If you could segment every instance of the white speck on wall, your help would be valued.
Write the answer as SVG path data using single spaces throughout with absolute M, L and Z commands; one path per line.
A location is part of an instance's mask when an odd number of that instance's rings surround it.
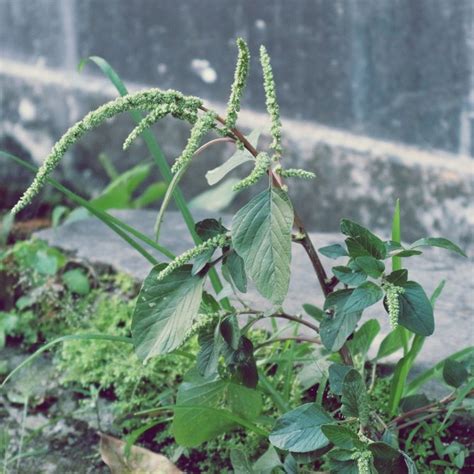
M 214 83 L 217 79 L 217 74 L 215 70 L 211 67 L 209 61 L 204 59 L 193 59 L 191 63 L 191 68 L 195 73 L 199 75 L 202 80 L 206 83 Z
M 163 63 L 159 63 L 157 66 L 157 72 L 161 75 L 165 74 L 166 73 L 168 69 L 167 65 Z
M 262 30 L 266 28 L 266 23 L 265 21 L 261 19 L 257 19 L 255 22 L 255 27 L 260 30 Z
M 21 120 L 26 122 L 34 120 L 36 117 L 36 108 L 34 104 L 29 100 L 25 98 L 22 98 L 19 104 L 18 108 L 18 112 L 20 116 Z

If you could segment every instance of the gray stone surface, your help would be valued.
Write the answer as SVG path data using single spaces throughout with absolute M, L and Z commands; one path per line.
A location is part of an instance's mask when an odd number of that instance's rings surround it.
M 445 288 L 437 303 L 435 312 L 436 326 L 434 335 L 426 340 L 424 348 L 417 361 L 417 370 L 421 370 L 454 352 L 474 343 L 473 319 L 474 311 L 474 279 L 472 259 L 461 259 L 446 252 L 436 251 L 428 251 L 416 259 L 405 259 L 405 263 L 410 271 L 410 278 L 420 282 L 430 295 L 442 279 L 447 279 Z M 127 272 L 139 279 L 144 279 L 150 268 L 149 263 L 140 255 L 124 244 L 122 240 L 100 222 L 94 219 L 88 219 L 56 228 L 40 231 L 35 235 L 52 245 L 59 247 L 91 262 L 110 265 L 118 270 Z M 317 280 L 302 248 L 293 244 L 292 267 L 292 275 L 289 294 L 283 307 L 290 313 L 300 313 L 302 303 L 311 303 L 322 306 L 323 299 Z M 164 223 L 160 242 L 178 254 L 192 245 L 180 214 L 169 212 Z M 148 211 L 115 211 L 115 215 L 146 234 L 151 235 L 155 214 Z M 312 233 L 311 236 L 316 247 L 343 241 L 340 235 L 332 233 Z M 379 305 L 368 310 L 366 318 L 376 317 L 382 325 L 384 335 L 389 331 L 386 314 Z M 251 289 L 248 299 L 263 308 L 270 306 Z M 334 265 L 334 261 L 321 257 L 327 269 Z M 198 212 L 195 217 L 198 221 L 206 216 Z M 224 215 L 224 222 L 229 220 Z
M 233 73 L 235 55 L 234 40 L 240 34 L 248 40 L 253 52 L 253 70 L 244 104 L 263 110 L 264 106 L 257 54 L 259 43 L 265 43 L 272 54 L 282 108 L 286 116 L 309 120 L 381 138 L 457 152 L 470 147 L 472 108 L 468 98 L 472 85 L 472 0 L 418 0 L 301 0 L 289 2 L 284 0 L 239 0 L 231 3 L 215 0 L 160 1 L 150 0 L 0 0 L 0 38 L 2 56 L 29 64 L 40 64 L 55 69 L 73 69 L 83 56 L 102 55 L 119 68 L 126 80 L 176 88 L 222 102 L 226 102 Z M 461 133 L 460 122 L 468 129 Z

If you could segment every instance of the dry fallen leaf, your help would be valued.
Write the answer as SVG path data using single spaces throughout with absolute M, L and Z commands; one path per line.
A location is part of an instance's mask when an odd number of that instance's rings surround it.
M 182 472 L 169 460 L 164 456 L 141 447 L 135 446 L 131 446 L 130 454 L 128 458 L 124 454 L 126 443 L 123 441 L 108 435 L 100 433 L 100 451 L 102 459 L 110 469 L 112 474 L 182 474 Z

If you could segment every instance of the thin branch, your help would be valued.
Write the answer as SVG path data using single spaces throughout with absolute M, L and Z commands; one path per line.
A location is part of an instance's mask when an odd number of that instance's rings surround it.
M 301 336 L 285 336 L 287 337 L 276 338 L 268 340 L 256 346 L 255 349 L 256 350 L 267 345 L 269 345 L 276 342 L 282 342 L 290 340 L 293 340 L 299 342 L 308 342 L 318 344 L 320 344 L 320 340 L 317 338 L 312 338 Z
M 199 148 L 198 148 L 194 154 L 194 156 L 195 156 L 201 153 L 206 149 L 211 146 L 215 144 L 228 142 L 229 143 L 235 143 L 234 139 L 230 137 L 220 137 L 215 139 L 211 140 L 204 144 Z
M 310 260 L 317 277 L 322 290 L 325 297 L 332 292 L 335 286 L 335 282 L 328 279 L 327 274 L 300 217 L 295 210 L 294 215 L 294 225 L 302 235 L 300 242 L 305 250 Z M 239 140 L 250 153 L 256 158 L 258 154 L 257 150 L 246 138 L 241 131 L 234 127 L 230 131 L 232 138 Z M 353 366 L 352 356 L 347 346 L 345 345 L 338 351 L 345 365 Z M 268 172 L 271 180 L 276 187 L 281 188 L 284 184 L 282 178 L 271 169 Z M 225 126 L 226 124 L 225 119 L 218 114 L 215 119 Z M 210 111 L 204 105 L 199 108 L 204 112 Z

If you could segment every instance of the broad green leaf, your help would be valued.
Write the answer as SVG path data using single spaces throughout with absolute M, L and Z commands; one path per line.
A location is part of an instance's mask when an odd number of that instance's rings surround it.
M 189 201 L 189 207 L 193 209 L 199 209 L 211 212 L 220 212 L 229 206 L 237 195 L 237 193 L 233 192 L 233 186 L 240 180 L 236 178 L 229 178 L 213 188 L 203 192 Z
M 243 293 L 247 293 L 247 277 L 245 271 L 244 262 L 242 258 L 235 252 L 231 252 L 225 259 L 223 265 L 227 270 L 229 275 L 232 282 L 239 291 Z
M 369 276 L 373 278 L 379 278 L 385 270 L 385 266 L 382 261 L 378 260 L 371 256 L 363 256 L 355 258 L 355 263 Z
M 373 319 L 367 321 L 355 332 L 353 337 L 348 343 L 349 348 L 353 356 L 358 355 L 362 356 L 365 359 L 373 341 L 380 331 L 381 327 L 378 321 Z
M 348 256 L 346 249 L 341 245 L 339 244 L 331 244 L 333 245 L 326 246 L 318 249 L 319 252 L 323 255 L 329 258 L 334 259 L 345 256 Z
M 451 386 L 457 388 L 461 386 L 468 378 L 469 374 L 463 364 L 457 361 L 452 359 L 448 359 L 444 364 L 443 371 L 443 378 L 446 383 Z
M 232 224 L 232 238 L 234 250 L 243 258 L 247 275 L 253 280 L 259 292 L 275 304 L 282 304 L 288 291 L 290 274 L 291 252 L 291 231 L 294 217 L 292 206 L 286 193 L 279 189 L 271 187 L 258 195 L 235 214 Z
M 137 165 L 124 173 L 110 183 L 100 195 L 90 201 L 93 206 L 103 211 L 110 209 L 121 209 L 133 207 L 132 202 L 132 196 L 137 187 L 150 175 L 151 165 Z
M 352 368 L 350 366 L 334 363 L 329 368 L 329 381 L 331 392 L 336 395 L 342 395 L 342 386 L 344 378 L 347 374 Z
M 366 255 L 371 256 L 377 259 L 384 259 L 386 255 L 386 248 L 384 242 L 379 238 L 367 229 L 354 222 L 347 219 L 342 219 L 340 227 L 343 234 L 349 237 L 346 241 L 350 256 L 353 258 Z M 348 239 L 350 241 L 348 245 Z
M 373 456 L 374 460 L 374 465 L 378 472 L 384 473 L 393 474 L 400 471 L 393 470 L 395 469 L 394 463 L 399 459 L 401 455 L 399 451 L 388 444 L 381 442 L 376 442 L 369 444 L 368 448 L 371 452 Z
M 341 399 L 342 405 L 342 413 L 347 417 L 358 417 L 361 424 L 365 425 L 367 421 L 368 411 L 368 399 L 365 385 L 359 372 L 352 368 L 344 377 L 342 385 L 342 395 Z
M 361 311 L 370 306 L 374 304 L 378 301 L 383 298 L 383 290 L 379 286 L 372 282 L 368 281 L 359 285 L 354 291 L 348 299 L 344 306 L 343 311 L 353 313 L 351 312 Z
M 420 247 L 427 246 L 443 248 L 452 251 L 461 255 L 467 258 L 467 256 L 461 248 L 452 242 L 447 239 L 443 238 L 422 238 L 413 243 L 410 247 L 413 249 Z
M 354 331 L 361 316 L 361 312 L 352 312 L 348 313 L 343 311 L 336 311 L 334 315 L 325 317 L 320 325 L 320 334 L 321 340 L 325 347 L 332 352 L 337 351 L 342 347 L 349 336 Z
M 421 255 L 422 253 L 421 251 L 410 249 L 401 249 L 392 253 L 392 258 L 395 258 L 408 257 Z
M 195 229 L 200 238 L 204 241 L 226 232 L 228 231 L 222 224 L 221 222 L 215 219 L 206 219 L 195 224 Z M 204 267 L 212 258 L 214 254 L 216 249 L 211 248 L 205 251 L 196 257 L 193 264 L 192 274 L 195 275 L 201 271 Z
M 357 464 L 357 461 L 353 460 L 354 451 L 339 448 L 335 448 L 330 451 L 328 455 L 330 462 L 331 473 L 344 474 L 360 474 Z
M 90 287 L 89 280 L 86 274 L 80 269 L 76 268 L 68 271 L 63 274 L 62 278 L 65 284 L 70 291 L 79 295 L 87 295 L 90 291 Z
M 320 407 L 312 403 L 308 403 L 286 413 L 278 419 L 269 437 L 270 442 L 277 448 L 297 453 L 303 453 L 313 451 L 325 447 L 330 443 L 321 430 L 321 426 L 333 422 L 332 418 Z
M 282 463 L 275 448 L 270 445 L 266 452 L 254 463 L 253 468 L 254 472 L 261 474 L 272 474 L 275 469 L 282 467 Z
M 408 278 L 408 271 L 405 269 L 399 269 L 394 271 L 385 277 L 386 280 L 391 283 L 397 286 L 400 286 L 407 282 Z
M 350 334 L 354 331 L 361 316 L 361 311 L 351 312 L 347 312 L 343 309 L 351 296 L 354 290 L 348 289 L 339 290 L 328 295 L 325 301 L 324 308 L 326 310 L 332 309 L 334 314 L 326 316 L 321 323 L 320 328 L 320 332 L 321 340 L 326 348 L 331 351 L 336 351 L 340 349 Z
M 159 282 L 156 278 L 165 265 L 156 265 L 145 280 L 140 291 L 133 314 L 132 325 L 132 336 L 138 357 L 145 361 L 154 356 L 170 352 L 177 348 L 185 338 L 187 332 L 191 327 L 194 319 L 197 315 L 202 297 L 203 279 L 196 276 L 191 276 L 191 265 L 185 265 L 179 268 Z
M 349 449 L 360 448 L 364 448 L 365 445 L 360 440 L 358 436 L 354 431 L 349 428 L 340 425 L 334 424 L 330 424 L 324 425 L 321 428 L 326 437 L 336 446 L 340 448 Z
M 434 325 L 433 308 L 423 288 L 417 282 L 409 281 L 401 285 L 404 289 L 404 293 L 399 295 L 399 302 L 400 306 L 399 315 L 399 324 L 413 332 L 421 336 L 430 336 L 434 331 Z
M 430 402 L 428 398 L 427 398 L 425 394 L 415 394 L 402 398 L 400 401 L 400 408 L 403 413 L 428 405 Z
M 303 308 L 306 313 L 317 321 L 320 322 L 324 319 L 324 314 L 323 310 L 311 304 L 303 304 Z
M 255 471 L 253 469 L 251 463 L 248 458 L 246 454 L 243 450 L 239 449 L 232 449 L 230 452 L 230 458 L 234 474 L 254 474 Z
M 243 150 L 237 149 L 231 157 L 221 165 L 211 170 L 206 173 L 206 178 L 209 185 L 212 186 L 222 180 L 227 174 L 240 165 L 249 161 L 254 161 L 254 157 L 245 149 Z M 247 137 L 248 141 L 256 148 L 260 134 L 260 130 L 253 130 Z
M 50 276 L 54 276 L 58 270 L 58 260 L 55 255 L 52 254 L 46 250 L 39 250 L 35 256 L 33 267 L 39 274 Z
M 225 341 L 232 349 L 236 350 L 238 349 L 241 335 L 237 319 L 235 315 L 231 315 L 222 320 L 220 327 L 220 332 L 222 336 Z
M 226 360 L 229 370 L 238 381 L 242 383 L 247 387 L 254 388 L 258 385 L 258 372 L 256 363 L 253 352 L 253 344 L 247 337 L 241 336 L 236 350 L 229 350 L 226 356 Z
M 219 358 L 224 346 L 224 342 L 220 332 L 219 324 L 213 330 L 199 335 L 199 340 L 200 350 L 197 355 L 196 366 L 200 375 L 204 377 L 209 377 L 217 374 Z
M 338 280 L 347 285 L 356 286 L 365 281 L 367 277 L 363 272 L 359 271 L 355 271 L 347 266 L 336 266 L 331 269 L 333 273 Z
M 260 393 L 227 380 L 200 377 L 195 371 L 190 371 L 178 390 L 171 431 L 178 444 L 189 447 L 196 446 L 234 427 L 235 424 L 230 417 L 225 416 L 226 412 L 234 413 L 246 420 L 254 420 L 259 416 L 262 406 Z

